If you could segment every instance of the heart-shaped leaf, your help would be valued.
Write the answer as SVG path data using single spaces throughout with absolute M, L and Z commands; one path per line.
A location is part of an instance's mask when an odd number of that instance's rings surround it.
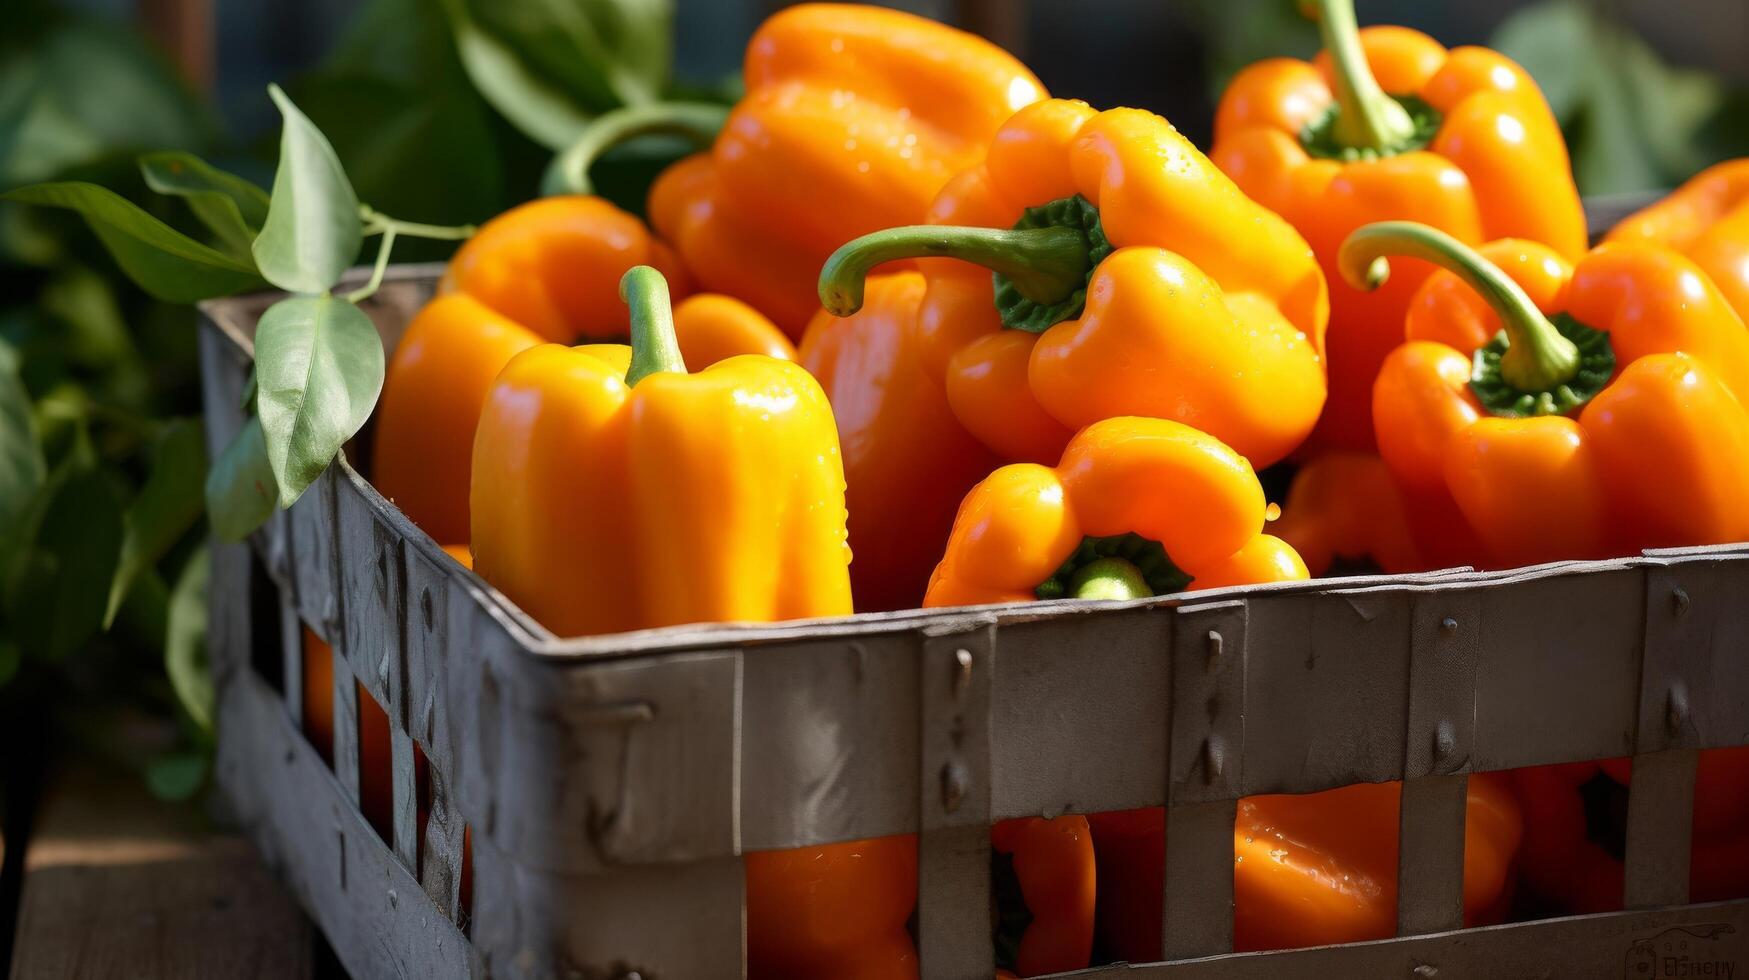
M 199 419 L 178 419 L 169 423 L 157 446 L 148 480 L 124 515 L 124 533 L 120 557 L 111 585 L 104 620 L 105 629 L 111 625 L 137 575 L 158 561 L 199 518 L 202 510 L 202 493 L 206 472 L 204 437 Z
M 154 192 L 185 198 L 196 216 L 232 253 L 250 259 L 253 240 L 265 221 L 269 205 L 268 193 L 250 181 L 216 168 L 188 152 L 164 151 L 140 156 L 139 165 L 144 181 Z
M 83 182 L 63 182 L 25 186 L 0 195 L 0 199 L 68 209 L 80 214 L 130 278 L 149 294 L 168 302 L 188 303 L 260 287 L 261 278 L 249 262 L 210 247 L 173 229 L 115 193 L 97 185 Z
M 242 540 L 271 516 L 278 499 L 278 488 L 267 454 L 261 422 L 252 415 L 239 433 L 212 463 L 205 482 L 205 498 L 209 523 L 215 535 L 222 541 L 233 542 Z
M 268 88 L 283 117 L 279 162 L 266 219 L 252 246 L 256 265 L 269 282 L 291 292 L 314 294 L 326 292 L 357 257 L 363 236 L 358 198 L 329 141 L 276 85 Z
M 351 302 L 325 297 L 293 297 L 273 304 L 259 320 L 255 341 L 258 412 L 282 507 L 289 507 L 327 466 L 344 443 L 364 424 L 375 404 L 384 378 L 384 352 L 381 339 L 369 318 Z

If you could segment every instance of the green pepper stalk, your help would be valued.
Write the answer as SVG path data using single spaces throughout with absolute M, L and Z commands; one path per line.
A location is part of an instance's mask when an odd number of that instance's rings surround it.
M 1504 329 L 1491 343 L 1476 352 L 1471 384 L 1480 401 L 1495 414 L 1509 416 L 1564 414 L 1584 404 L 1606 384 L 1613 371 L 1614 357 L 1607 335 L 1562 315 L 1553 320 L 1541 312 L 1519 284 L 1476 251 L 1437 229 L 1414 222 L 1393 221 L 1370 224 L 1354 231 L 1342 244 L 1337 261 L 1343 278 L 1356 289 L 1375 290 L 1390 277 L 1388 256 L 1397 255 L 1425 260 L 1452 272 L 1479 294 L 1500 319 Z
M 1334 140 L 1344 147 L 1389 152 L 1407 143 L 1414 137 L 1417 127 L 1409 112 L 1395 99 L 1383 92 L 1371 71 L 1361 44 L 1353 0 L 1315 0 L 1316 18 L 1322 43 L 1333 60 L 1334 87 L 1338 108 L 1332 124 Z
M 620 296 L 630 310 L 630 343 L 632 354 L 625 384 L 632 386 L 651 374 L 666 372 L 685 374 L 687 369 L 679 347 L 673 322 L 669 288 L 661 273 L 649 266 L 636 266 L 625 272 L 620 284 Z
M 1080 568 L 1074 575 L 1068 585 L 1068 595 L 1075 598 L 1106 600 L 1127 600 L 1155 595 L 1140 569 L 1131 561 L 1118 557 L 1100 558 Z
M 996 305 L 1005 327 L 1036 333 L 1081 314 L 1089 282 L 1095 267 L 1113 250 L 1103 233 L 1097 208 L 1078 195 L 1028 209 L 1012 229 L 938 225 L 905 226 L 871 233 L 845 244 L 830 256 L 820 272 L 819 293 L 823 306 L 838 317 L 850 316 L 862 307 L 864 280 L 876 265 L 900 259 L 932 257 L 956 258 L 992 270 Z

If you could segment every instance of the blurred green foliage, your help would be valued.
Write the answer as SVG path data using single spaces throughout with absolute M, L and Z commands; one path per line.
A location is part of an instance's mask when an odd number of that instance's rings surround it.
M 20 717 L 22 705 L 125 703 L 174 721 L 179 734 L 136 761 L 153 790 L 172 797 L 193 794 L 204 782 L 213 722 L 212 691 L 204 663 L 207 447 L 202 432 L 192 299 L 256 286 L 258 268 L 282 279 L 299 274 L 274 258 L 284 245 L 264 246 L 269 202 L 259 187 L 226 173 L 272 173 L 278 138 L 228 135 L 155 50 L 127 25 L 67 11 L 50 0 L 23 0 L 0 38 L 0 189 L 84 214 L 0 201 L 0 716 Z M 670 0 L 535 0 L 515 5 L 476 1 L 371 0 L 322 65 L 287 84 L 292 99 L 329 139 L 360 199 L 379 211 L 430 224 L 478 223 L 533 195 L 552 152 L 599 112 L 669 95 Z M 685 146 L 653 139 L 613 153 L 594 174 L 605 195 L 639 211 L 648 181 Z M 454 242 L 399 238 L 395 260 L 442 259 Z M 100 746 L 107 737 L 83 722 L 73 734 Z M 260 452 L 218 466 L 254 465 Z

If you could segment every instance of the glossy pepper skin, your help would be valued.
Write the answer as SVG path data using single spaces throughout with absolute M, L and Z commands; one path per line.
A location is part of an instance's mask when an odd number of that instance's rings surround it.
M 438 290 L 440 294 L 467 293 L 489 309 L 555 343 L 575 343 L 581 338 L 610 339 L 626 337 L 628 322 L 625 306 L 617 301 L 617 285 L 627 269 L 648 264 L 663 274 L 677 298 L 692 292 L 686 273 L 668 246 L 656 239 L 639 219 L 597 196 L 562 195 L 540 198 L 514 207 L 482 225 L 452 256 Z
M 673 244 L 704 287 L 745 299 L 798 338 L 817 308 L 813 287 L 821 262 L 841 243 L 869 231 L 920 221 L 930 201 L 951 175 L 976 161 L 996 128 L 1017 109 L 1045 97 L 1043 86 L 1020 62 L 981 38 L 914 15 L 869 6 L 814 3 L 785 8 L 764 22 L 748 45 L 743 73 L 747 91 L 708 154 L 688 158 L 661 175 L 651 192 L 648 213 L 661 236 Z
M 1510 773 L 1526 819 L 1521 879 L 1534 898 L 1555 913 L 1584 914 L 1620 910 L 1623 906 L 1626 795 L 1631 784 L 1631 758 L 1525 768 Z M 1690 872 L 1690 900 L 1697 903 L 1749 897 L 1749 748 L 1702 751 L 1696 774 Z
M 1006 919 L 999 919 L 996 941 L 998 966 L 1012 969 L 1009 976 L 1032 977 L 1087 967 L 1092 949 L 1096 888 L 1093 843 L 1086 816 L 1067 814 L 1053 819 L 1030 817 L 1001 821 L 992 828 L 991 845 L 998 857 L 1007 859 L 1020 895 L 1007 898 L 1024 904 L 1023 923 L 1015 934 Z M 998 894 L 998 915 L 1011 910 L 1002 907 L 1002 896 Z
M 1328 302 L 1325 282 L 1305 241 L 1285 222 L 1248 198 L 1162 117 L 1137 109 L 1094 110 L 1082 102 L 1050 100 L 1024 108 L 1000 127 L 981 162 L 955 178 L 932 205 L 927 225 L 885 230 L 844 245 L 821 272 L 821 299 L 840 316 L 858 308 L 860 277 L 879 262 L 918 257 L 930 284 L 919 319 L 924 367 L 941 382 L 958 419 L 998 455 L 1014 461 L 1054 461 L 1073 431 L 1118 415 L 1166 418 L 1204 430 L 1261 466 L 1286 456 L 1310 431 L 1325 399 L 1321 354 Z
M 1245 192 L 1292 223 L 1309 241 L 1328 277 L 1335 282 L 1338 250 L 1350 231 L 1381 220 L 1412 220 L 1436 227 L 1467 244 L 1511 236 L 1545 243 L 1571 260 L 1587 248 L 1586 226 L 1562 134 L 1538 87 L 1519 66 L 1498 53 L 1477 46 L 1447 50 L 1422 33 L 1397 26 L 1355 30 L 1352 0 L 1320 0 L 1320 27 L 1327 48 L 1315 64 L 1280 57 L 1252 64 L 1235 77 L 1218 106 L 1211 157 Z M 1368 451 L 1373 445 L 1370 406 L 1373 381 L 1386 354 L 1400 343 L 1405 306 L 1429 267 L 1407 262 L 1390 284 L 1371 294 L 1334 290 L 1328 345 L 1331 398 L 1306 453 L 1328 450 Z
M 571 636 L 703 622 L 778 620 L 851 613 L 843 474 L 833 417 L 825 393 L 806 371 L 789 361 L 758 355 L 737 356 L 689 375 L 678 348 L 660 275 L 650 268 L 629 271 L 622 286 L 632 310 L 632 346 L 537 346 L 512 358 L 487 392 L 473 452 L 472 549 L 476 571 L 556 634 Z M 915 977 L 916 957 L 904 927 L 915 898 L 915 842 L 902 837 L 746 855 L 749 975 L 759 977 Z
M 1396 934 L 1400 783 L 1360 784 L 1309 795 L 1262 795 L 1239 800 L 1234 828 L 1234 947 L 1236 951 L 1283 949 L 1385 938 Z M 1099 875 L 1099 940 L 1117 958 L 1146 963 L 1161 958 L 1165 810 L 1154 808 L 1091 815 Z M 1504 776 L 1488 773 L 1469 777 L 1465 827 L 1464 918 L 1466 927 L 1502 921 L 1510 903 L 1515 859 L 1524 833 L 1523 820 Z
M 1405 499 L 1381 458 L 1374 454 L 1333 452 L 1319 455 L 1305 463 L 1295 474 L 1279 518 L 1270 529 L 1298 552 L 1312 575 L 1324 575 L 1338 559 L 1369 560 L 1386 575 L 1425 570 L 1429 565 L 1415 539 Z
M 959 425 L 939 387 L 920 366 L 914 324 L 924 292 L 924 279 L 913 270 L 870 279 L 866 304 L 858 314 L 844 320 L 819 311 L 802 339 L 799 362 L 818 380 L 833 405 L 845 470 L 850 546 L 855 557 L 850 570 L 855 605 L 859 612 L 912 608 L 920 604 L 962 498 L 971 487 L 1001 463 Z
M 1382 256 L 1402 253 L 1438 262 L 1463 279 L 1467 292 L 1486 298 L 1491 318 L 1482 319 L 1470 296 L 1445 279 L 1429 280 L 1427 302 L 1412 325 L 1415 337 L 1387 357 L 1373 395 L 1380 454 L 1408 494 L 1450 498 L 1480 545 L 1471 565 L 1500 567 L 1627 554 L 1646 548 L 1737 541 L 1749 536 L 1749 509 L 1741 493 L 1749 474 L 1749 421 L 1738 392 L 1749 393 L 1749 332 L 1705 275 L 1689 259 L 1657 246 L 1611 243 L 1588 253 L 1574 266 L 1535 245 L 1516 245 L 1521 259 L 1499 265 L 1425 226 L 1391 222 L 1362 229 L 1343 247 L 1342 264 L 1349 281 L 1363 286 L 1389 273 Z M 1506 328 L 1478 354 L 1474 346 L 1496 322 Z
M 1304 579 L 1308 575 L 1298 555 L 1280 539 L 1262 533 L 1266 500 L 1248 461 L 1209 435 L 1168 420 L 1122 417 L 1094 422 L 1070 441 L 1057 468 L 1024 463 L 1006 465 L 975 486 L 962 503 L 944 554 L 933 575 L 924 605 L 930 607 L 1026 601 L 1054 597 L 1126 598 L 1239 584 Z
M 1604 242 L 1636 242 L 1662 245 L 1685 255 L 1704 270 L 1739 315 L 1749 321 L 1749 157 L 1716 164 L 1696 175 L 1667 197 L 1619 222 L 1605 237 Z
M 469 293 L 451 292 L 432 299 L 410 322 L 391 357 L 375 418 L 372 471 L 374 485 L 435 540 L 450 544 L 469 540 L 469 492 L 474 433 L 487 392 L 501 369 L 518 353 L 547 342 L 542 335 L 496 312 Z M 677 304 L 673 316 L 682 355 L 700 368 L 738 354 L 759 354 L 793 361 L 797 353 L 784 335 L 771 322 L 740 301 L 714 294 L 695 294 Z M 568 332 L 574 335 L 590 331 L 581 323 Z

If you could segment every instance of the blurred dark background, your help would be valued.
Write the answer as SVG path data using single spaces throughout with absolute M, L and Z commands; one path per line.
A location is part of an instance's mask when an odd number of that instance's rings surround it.
M 1737 0 L 1468 0 L 1356 0 L 1360 23 L 1396 23 L 1423 30 L 1449 46 L 1492 43 L 1527 64 L 1566 123 L 1582 113 L 1615 114 L 1625 120 L 1661 116 L 1678 127 L 1706 115 L 1711 105 L 1749 83 L 1749 3 Z M 1025 60 L 1053 92 L 1085 99 L 1096 106 L 1139 105 L 1162 113 L 1200 144 L 1205 145 L 1215 102 L 1224 81 L 1247 62 L 1272 55 L 1307 56 L 1316 49 L 1315 30 L 1295 12 L 1293 0 L 898 0 L 886 4 L 967 28 L 995 40 Z M 229 131 L 246 135 L 270 130 L 277 119 L 262 89 L 321 65 L 369 2 L 352 0 L 68 0 L 67 6 L 118 19 L 154 24 L 161 39 L 193 22 L 205 25 L 211 45 L 184 44 L 177 57 L 207 86 Z M 679 79 L 709 85 L 738 70 L 744 43 L 762 18 L 783 4 L 769 0 L 675 0 L 674 61 Z M 1581 175 L 1589 193 L 1647 189 L 1669 182 L 1669 174 L 1628 160 Z M 1649 140 L 1678 136 L 1659 123 L 1642 134 Z M 1646 54 L 1654 55 L 1668 71 L 1648 71 Z M 1749 127 L 1749 115 L 1737 112 L 1732 121 Z

